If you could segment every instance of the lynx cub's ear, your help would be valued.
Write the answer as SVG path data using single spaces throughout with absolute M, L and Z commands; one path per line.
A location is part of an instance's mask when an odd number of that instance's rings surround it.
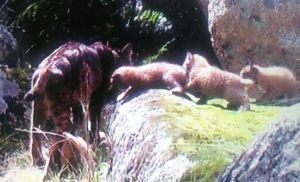
M 254 66 L 252 59 L 248 58 L 248 65 L 249 65 L 251 69 L 255 67 Z
M 122 75 L 119 73 L 115 73 L 111 76 L 110 81 L 109 90 L 112 91 L 116 86 L 118 84 L 122 81 Z
M 193 54 L 191 52 L 187 51 L 187 55 L 186 53 L 187 58 L 193 58 Z
M 187 72 L 191 71 L 191 69 L 194 63 L 194 56 L 191 52 L 187 51 L 186 56 L 186 57 L 183 63 L 183 67 Z

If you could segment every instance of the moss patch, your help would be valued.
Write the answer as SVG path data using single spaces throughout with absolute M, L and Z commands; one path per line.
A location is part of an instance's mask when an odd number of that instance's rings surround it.
M 186 178 L 187 181 L 196 180 L 211 181 L 215 179 L 220 171 L 222 171 L 234 158 L 238 154 L 246 148 L 257 134 L 261 131 L 271 122 L 273 117 L 283 109 L 283 107 L 269 106 L 260 106 L 251 104 L 251 111 L 243 112 L 235 111 L 226 109 L 226 100 L 216 99 L 212 100 L 206 105 L 181 104 L 180 102 L 170 98 L 165 97 L 160 100 L 159 104 L 167 111 L 163 119 L 170 123 L 170 134 L 175 135 L 174 150 L 178 153 L 187 153 L 190 157 L 192 161 L 195 161 L 195 166 L 190 171 Z

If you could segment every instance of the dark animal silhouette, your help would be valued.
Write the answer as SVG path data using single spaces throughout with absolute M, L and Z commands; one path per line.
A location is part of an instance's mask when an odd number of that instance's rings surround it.
M 25 94 L 25 99 L 29 101 L 33 101 L 32 108 L 31 131 L 36 127 L 44 131 L 49 123 L 55 126 L 57 135 L 66 132 L 75 133 L 75 131 L 83 134 L 86 140 L 88 137 L 88 125 L 87 121 L 90 121 L 91 127 L 91 131 L 89 136 L 91 141 L 96 140 L 99 128 L 98 123 L 101 107 L 109 85 L 109 80 L 111 73 L 115 67 L 117 61 L 121 59 L 119 54 L 109 47 L 99 42 L 93 44 L 88 46 L 78 42 L 69 42 L 59 47 L 51 54 L 43 60 L 35 71 L 32 78 L 32 88 Z M 39 165 L 43 165 L 45 161 L 42 154 L 41 147 L 42 134 L 32 133 L 30 147 L 30 151 L 33 163 Z

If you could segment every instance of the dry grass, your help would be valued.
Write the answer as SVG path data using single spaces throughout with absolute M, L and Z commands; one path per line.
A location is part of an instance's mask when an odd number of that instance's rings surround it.
M 7 137 L 3 138 L 0 139 L 0 146 L 1 144 L 0 153 L 1 158 L 0 169 L 0 181 L 7 182 L 16 182 L 20 181 L 24 182 L 29 181 L 40 181 L 42 180 L 43 170 L 38 168 L 30 167 L 29 163 L 30 163 L 28 154 L 27 154 L 25 145 L 27 145 L 15 134 L 14 134 Z
M 43 168 L 34 167 L 30 165 L 30 160 L 28 152 L 25 146 L 26 146 L 28 142 L 24 142 L 19 138 L 15 135 L 12 135 L 5 138 L 0 138 L 0 182 L 37 182 L 42 181 L 45 174 Z M 96 160 L 99 161 L 92 175 L 89 174 L 87 165 L 78 171 L 80 172 L 68 174 L 67 176 L 60 177 L 63 171 L 58 172 L 55 176 L 51 176 L 47 181 L 55 182 L 62 181 L 106 181 L 106 177 L 107 171 L 109 167 L 107 163 L 101 162 L 101 159 Z

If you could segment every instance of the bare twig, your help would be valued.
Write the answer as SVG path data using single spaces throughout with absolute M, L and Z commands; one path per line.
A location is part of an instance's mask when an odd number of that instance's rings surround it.
M 51 132 L 46 132 L 39 129 L 35 127 L 33 128 L 38 131 L 31 131 L 22 129 L 16 128 L 17 131 L 27 132 L 28 133 L 32 133 L 43 134 L 43 135 L 48 142 L 48 137 L 45 135 L 59 136 L 65 138 L 65 136 L 60 134 L 58 134 Z

